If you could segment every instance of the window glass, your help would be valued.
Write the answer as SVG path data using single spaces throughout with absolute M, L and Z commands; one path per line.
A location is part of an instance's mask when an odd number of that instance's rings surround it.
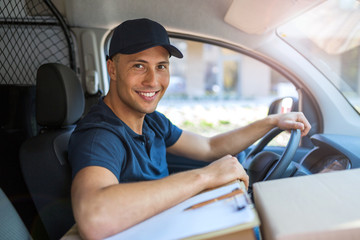
M 279 36 L 285 41 L 300 52 L 320 70 L 347 99 L 352 106 L 360 113 L 360 1 L 349 0 L 351 1 L 326 1 L 315 8 L 296 18 L 278 29 Z
M 170 42 L 180 49 L 184 55 L 184 59 L 170 58 L 170 67 L 171 75 L 169 87 L 163 98 L 160 102 L 157 110 L 163 113 L 175 124 L 181 128 L 204 135 L 210 136 L 240 127 L 267 116 L 271 102 L 281 97 L 290 96 L 297 97 L 297 93 L 292 83 L 266 65 L 259 61 L 234 51 L 210 44 L 172 38 Z M 288 137 L 286 132 L 275 141 L 271 145 L 283 145 L 287 143 Z

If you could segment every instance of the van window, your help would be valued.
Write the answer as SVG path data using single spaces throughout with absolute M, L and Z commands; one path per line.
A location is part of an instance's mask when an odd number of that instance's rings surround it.
M 304 14 L 293 19 L 280 27 L 277 31 L 279 37 L 305 56 L 319 71 L 323 72 L 325 77 L 337 88 L 360 115 L 360 22 L 360 1 L 350 1 L 325 1 Z
M 170 58 L 170 68 L 171 74 L 169 88 L 160 103 L 157 110 L 163 113 L 175 124 L 181 128 L 204 135 L 210 136 L 246 125 L 267 115 L 271 102 L 278 98 L 288 96 L 299 97 L 293 84 L 284 77 L 260 61 L 228 49 L 206 43 L 172 38 L 170 42 L 180 49 L 184 55 L 184 59 Z M 282 132 L 271 144 L 285 146 L 290 135 Z

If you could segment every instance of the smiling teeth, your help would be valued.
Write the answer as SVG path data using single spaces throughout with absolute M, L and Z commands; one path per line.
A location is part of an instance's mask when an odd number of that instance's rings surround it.
M 144 93 L 140 92 L 139 94 L 144 96 L 147 97 L 151 97 L 155 95 L 155 92 L 148 93 Z

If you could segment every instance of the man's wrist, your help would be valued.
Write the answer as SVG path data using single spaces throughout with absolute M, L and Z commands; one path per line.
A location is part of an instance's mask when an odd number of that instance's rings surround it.
M 266 123 L 270 128 L 271 129 L 278 126 L 278 120 L 277 115 L 268 115 L 265 119 Z
M 193 170 L 193 172 L 195 175 L 196 183 L 198 183 L 201 190 L 207 189 L 209 185 L 211 185 L 212 180 L 210 174 L 209 176 L 209 172 L 206 169 L 208 168 L 204 167 L 202 168 L 201 168 Z

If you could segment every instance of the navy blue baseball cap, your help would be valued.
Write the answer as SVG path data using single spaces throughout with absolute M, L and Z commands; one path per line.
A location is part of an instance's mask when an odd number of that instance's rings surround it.
M 170 44 L 169 38 L 167 32 L 163 26 L 156 22 L 145 18 L 140 19 L 128 20 L 122 23 L 114 29 L 113 35 L 110 43 L 109 54 L 106 59 L 110 59 L 118 53 L 127 54 L 132 54 L 140 52 L 149 48 L 157 46 L 161 46 L 165 48 L 169 52 L 170 56 L 174 56 L 178 58 L 182 58 L 183 54 L 174 46 Z

